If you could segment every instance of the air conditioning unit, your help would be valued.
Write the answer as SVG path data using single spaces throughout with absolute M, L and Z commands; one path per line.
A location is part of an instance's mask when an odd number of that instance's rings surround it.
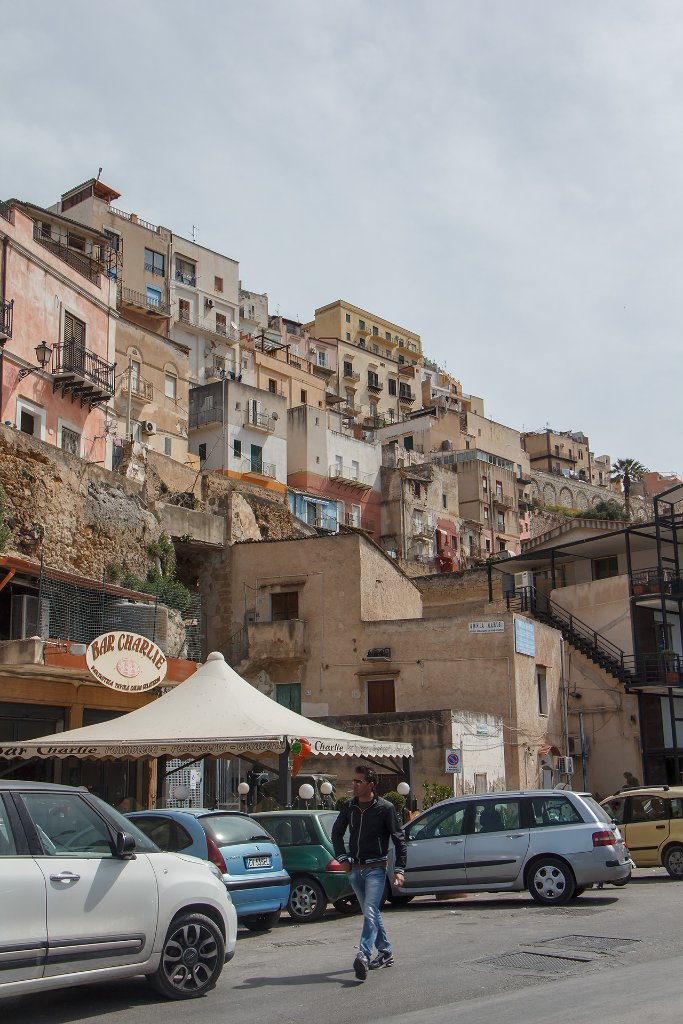
M 525 571 L 515 574 L 515 589 L 519 590 L 522 589 L 532 587 L 534 586 L 534 581 L 533 572 L 529 571 Z
M 205 307 L 208 311 L 209 310 L 213 308 L 214 304 L 212 300 L 207 298 L 205 301 Z
M 581 740 L 579 735 L 568 735 L 567 746 L 568 754 L 572 756 L 581 757 Z M 587 756 L 590 750 L 588 738 L 584 736 L 584 745 Z
M 157 424 L 153 421 L 144 421 L 142 424 L 142 432 L 149 435 L 154 435 L 157 431 Z
M 574 759 L 570 755 L 565 757 L 559 757 L 557 764 L 557 771 L 561 774 L 573 775 L 574 771 Z
M 119 628 L 134 633 L 141 635 L 152 641 L 163 650 L 166 650 L 168 634 L 168 610 L 165 605 L 157 604 L 136 603 L 131 601 L 122 600 L 116 603 L 116 614 Z

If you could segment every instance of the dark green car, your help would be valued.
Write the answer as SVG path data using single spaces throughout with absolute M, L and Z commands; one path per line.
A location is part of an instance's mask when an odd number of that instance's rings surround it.
M 346 874 L 334 856 L 331 834 L 337 811 L 320 810 L 286 810 L 258 813 L 252 815 L 272 836 L 280 849 L 285 867 L 291 878 L 291 889 L 287 907 L 289 915 L 298 922 L 310 922 L 321 919 L 329 902 L 342 913 L 356 912 L 358 904 Z

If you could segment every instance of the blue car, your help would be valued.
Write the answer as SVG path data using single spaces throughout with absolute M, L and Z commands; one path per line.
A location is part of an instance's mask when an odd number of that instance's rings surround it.
M 253 931 L 264 931 L 274 926 L 279 920 L 281 909 L 287 905 L 290 891 L 290 877 L 284 868 L 280 850 L 262 825 L 244 813 L 194 809 L 160 809 L 126 814 L 161 850 L 189 855 L 210 861 L 219 868 L 236 910 L 238 922 Z

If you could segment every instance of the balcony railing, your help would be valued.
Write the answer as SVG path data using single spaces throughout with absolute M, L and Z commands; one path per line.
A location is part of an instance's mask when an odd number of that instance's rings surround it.
M 0 217 L 8 221 L 11 221 L 11 217 L 10 206 L 6 203 L 4 201 L 0 201 Z
M 275 431 L 275 422 L 268 412 L 258 412 L 248 409 L 244 419 L 245 426 L 264 431 L 271 432 Z
M 276 465 L 264 462 L 258 458 L 247 458 L 243 460 L 242 471 L 244 475 L 256 476 L 271 479 L 276 479 Z
M 145 294 L 122 286 L 120 293 L 120 303 L 145 309 L 163 316 L 170 316 L 170 304 L 156 299 Z
M 3 342 L 12 337 L 13 311 L 14 300 L 4 302 L 0 302 L 0 342 Z
M 190 408 L 189 415 L 189 429 L 195 429 L 214 424 L 223 424 L 223 414 L 220 406 L 204 409 L 194 409 Z
M 156 266 L 151 262 L 145 260 L 144 265 L 145 272 L 161 277 L 165 277 L 165 272 L 163 267 Z
M 176 314 L 176 318 L 177 322 L 191 327 L 206 333 L 223 338 L 230 342 L 234 342 L 239 340 L 239 332 L 230 327 L 210 322 L 186 312 L 178 310 Z
M 346 372 L 346 369 L 343 373 L 343 379 L 346 381 L 352 381 L 356 382 L 360 381 L 360 373 L 351 370 Z
M 87 403 L 91 406 L 110 399 L 115 392 L 115 366 L 93 352 L 70 341 L 53 346 L 52 357 L 53 392 L 61 389 L 62 395 L 69 393 L 73 400 L 80 399 L 82 406 Z
M 116 208 L 110 205 L 108 207 L 108 211 L 118 217 L 132 223 L 143 227 L 158 234 L 159 228 L 158 226 L 139 217 L 135 214 L 127 213 Z
M 374 482 L 374 477 L 372 474 L 362 473 L 354 467 L 335 464 L 329 467 L 329 479 L 341 481 L 363 489 L 372 489 Z
M 683 662 L 681 657 L 678 653 L 661 651 L 653 653 L 640 654 L 625 657 L 625 666 L 633 677 L 634 685 L 649 686 L 671 686 L 680 687 L 683 682 Z
M 153 384 L 141 377 L 137 377 L 133 375 L 130 381 L 130 395 L 145 401 L 149 402 L 153 401 Z M 127 394 L 129 390 L 129 384 L 128 377 L 125 373 L 121 381 L 121 389 L 122 393 Z
M 196 287 L 196 274 L 189 274 L 184 272 L 180 270 L 176 270 L 175 275 L 175 279 L 180 282 L 184 284 L 192 287 Z
M 633 596 L 652 595 L 663 595 L 674 598 L 683 598 L 683 578 L 673 569 L 654 567 L 632 572 L 631 587 Z
M 383 391 L 384 385 L 380 382 L 372 383 L 368 380 L 367 390 L 371 393 L 375 395 L 379 395 Z
M 90 281 L 95 284 L 99 285 L 101 274 L 107 270 L 107 266 L 97 252 L 97 247 L 93 251 L 93 255 L 76 251 L 68 243 L 69 236 L 58 235 L 54 238 L 51 234 L 43 235 L 42 230 L 42 225 L 34 223 L 33 230 L 33 239 L 38 243 Z
M 400 390 L 399 395 L 399 402 L 406 404 L 412 404 L 415 400 L 416 396 L 411 391 L 407 390 Z

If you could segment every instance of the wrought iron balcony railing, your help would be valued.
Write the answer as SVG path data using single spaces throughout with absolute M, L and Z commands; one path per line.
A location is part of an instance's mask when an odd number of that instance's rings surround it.
M 0 302 L 0 342 L 3 342 L 12 337 L 13 311 L 14 300 L 10 300 L 5 302 Z
M 63 395 L 69 393 L 74 400 L 80 399 L 81 405 L 88 404 L 93 405 L 103 401 L 107 401 L 113 396 L 115 389 L 115 364 L 110 363 L 91 351 L 72 342 L 66 342 L 53 347 L 52 358 L 53 391 L 61 390 Z
M 163 316 L 170 316 L 170 304 L 129 288 L 123 287 L 120 289 L 119 300 L 120 304 L 124 304 L 144 309 Z
M 131 376 L 130 389 L 131 395 L 142 400 L 149 402 L 153 401 L 153 384 L 141 377 Z M 121 392 L 127 394 L 129 389 L 128 381 L 128 377 L 125 373 L 121 381 Z

